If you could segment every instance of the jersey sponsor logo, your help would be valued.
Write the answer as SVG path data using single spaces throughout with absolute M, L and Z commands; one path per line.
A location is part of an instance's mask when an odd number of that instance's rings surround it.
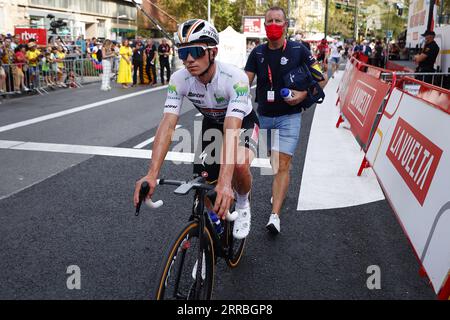
M 281 57 L 280 62 L 281 65 L 286 65 L 288 62 L 290 60 L 285 57 Z
M 178 94 L 177 91 L 177 89 L 175 85 L 171 84 L 169 84 L 168 86 L 168 90 L 167 88 L 169 94 Z
M 242 110 L 237 108 L 234 108 L 232 111 L 232 112 L 241 113 L 245 116 L 246 112 L 245 114 L 245 111 Z
M 245 96 L 248 95 L 248 86 L 243 82 L 239 82 L 235 84 L 234 83 L 233 87 L 237 95 L 237 97 Z
M 221 96 L 217 96 L 214 92 L 214 95 L 215 99 L 218 104 L 225 102 L 227 100 L 223 97 Z
M 198 93 L 190 92 L 188 94 L 188 98 L 189 97 L 204 98 L 205 96 L 206 95 Z
M 178 108 L 178 106 L 176 105 L 165 105 L 165 108 L 174 109 Z
M 203 101 L 201 100 L 196 99 L 188 98 L 193 104 L 203 104 Z
M 389 159 L 422 207 L 423 205 L 435 173 L 440 161 L 443 151 L 426 137 L 419 132 L 407 122 L 400 117 L 393 132 L 386 154 Z

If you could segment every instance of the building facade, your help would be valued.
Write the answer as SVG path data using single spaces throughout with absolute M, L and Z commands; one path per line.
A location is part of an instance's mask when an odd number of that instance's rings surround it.
M 14 34 L 14 27 L 41 28 L 45 28 L 49 31 L 52 18 L 47 17 L 49 14 L 55 16 L 54 20 L 61 19 L 67 25 L 57 29 L 57 34 L 75 38 L 81 36 L 88 38 L 94 37 L 115 39 L 135 33 L 137 29 L 137 9 L 130 0 L 0 0 L 0 33 L 9 33 Z

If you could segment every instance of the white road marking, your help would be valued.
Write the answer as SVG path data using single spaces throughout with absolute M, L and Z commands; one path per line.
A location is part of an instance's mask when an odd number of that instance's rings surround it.
M 133 148 L 137 149 L 141 149 L 150 144 L 154 142 L 155 137 L 152 137 L 135 146 Z M 181 125 L 176 125 L 176 129 L 180 128 L 181 127 L 183 126 Z
M 336 89 L 343 74 L 342 70 L 336 74 L 334 79 L 330 79 L 325 89 L 326 97 L 324 103 L 316 106 L 308 143 L 298 202 L 297 210 L 313 210 L 339 208 L 364 204 L 385 199 L 384 195 L 372 169 L 366 169 L 360 177 L 356 176 L 364 154 L 350 131 L 342 128 L 336 129 L 335 125 L 339 115 L 339 110 L 335 105 Z
M 140 91 L 105 100 L 100 101 L 93 103 L 77 107 L 47 115 L 38 117 L 31 119 L 14 123 L 0 127 L 0 132 L 3 132 L 26 126 L 44 121 L 61 117 L 78 112 L 90 109 L 110 103 L 130 98 L 152 92 L 161 90 L 167 88 L 167 85 L 163 86 Z
M 130 158 L 151 159 L 152 155 L 152 150 L 148 150 L 132 148 L 106 147 L 98 146 L 61 144 L 47 143 L 41 143 L 20 141 L 0 140 L 0 149 L 49 152 L 61 153 L 82 154 L 105 156 L 122 157 Z M 192 163 L 194 160 L 194 153 L 186 153 L 169 151 L 165 159 L 167 161 L 172 161 L 184 163 Z M 263 168 L 270 168 L 270 164 L 268 159 L 255 158 L 252 164 L 252 167 Z

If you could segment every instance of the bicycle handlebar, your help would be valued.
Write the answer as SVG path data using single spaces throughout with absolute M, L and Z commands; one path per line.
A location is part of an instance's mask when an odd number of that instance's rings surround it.
M 204 178 L 198 177 L 190 181 L 169 180 L 165 179 L 158 179 L 156 184 L 161 185 L 165 184 L 168 185 L 174 185 L 179 187 L 174 191 L 176 194 L 185 195 L 192 189 L 200 189 L 208 191 L 206 196 L 207 196 L 213 204 L 215 202 L 216 194 L 214 190 L 215 187 L 216 186 L 204 183 Z M 142 202 L 144 202 L 149 208 L 153 209 L 157 209 L 163 205 L 163 201 L 161 200 L 154 202 L 150 199 L 144 200 L 149 192 L 150 188 L 147 182 L 143 182 L 140 189 L 139 194 L 139 201 L 136 207 L 136 211 L 135 215 L 138 216 L 139 212 Z M 238 214 L 236 210 L 232 214 L 228 211 L 226 215 L 226 220 L 231 222 L 236 220 Z

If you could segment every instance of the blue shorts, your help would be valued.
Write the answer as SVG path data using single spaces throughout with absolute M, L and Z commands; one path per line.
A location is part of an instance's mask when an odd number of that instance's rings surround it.
M 331 60 L 332 63 L 338 64 L 340 59 L 339 57 L 332 57 Z
M 273 150 L 292 156 L 295 152 L 296 147 L 297 147 L 300 134 L 301 124 L 301 113 L 297 113 L 293 114 L 274 117 L 268 117 L 259 115 L 260 129 L 264 129 L 267 130 L 267 146 L 268 150 Z

